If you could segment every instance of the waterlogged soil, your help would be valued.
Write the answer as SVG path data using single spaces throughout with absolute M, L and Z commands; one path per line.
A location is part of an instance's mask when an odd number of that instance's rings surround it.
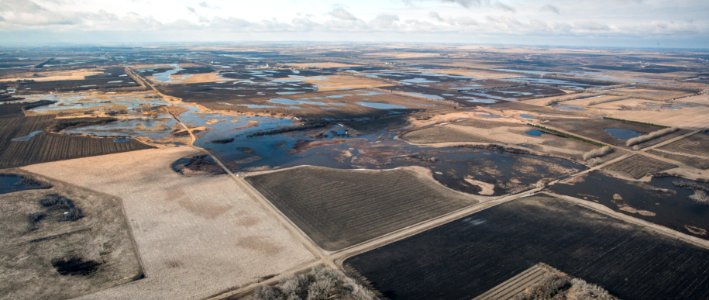
M 362 275 L 388 299 L 470 299 L 481 294 L 538 263 L 542 262 L 570 275 L 604 287 L 611 294 L 623 299 L 709 299 L 709 251 L 669 238 L 655 234 L 640 228 L 561 200 L 545 196 L 533 196 L 497 206 L 408 238 L 347 259 L 345 265 Z
M 655 177 L 648 183 L 628 181 L 609 176 L 597 171 L 592 171 L 580 181 L 572 184 L 561 183 L 550 186 L 551 190 L 558 193 L 572 196 L 599 203 L 619 212 L 705 239 L 709 239 L 709 202 L 706 198 L 706 194 L 709 190 L 709 184 L 689 180 L 677 177 Z M 705 195 L 704 201 L 691 199 L 699 198 L 701 194 Z
M 44 189 L 51 188 L 51 185 L 36 180 L 19 174 L 8 174 L 0 173 L 0 194 L 15 192 L 19 191 L 35 189 Z
M 481 187 L 471 183 L 471 179 L 495 185 L 493 196 L 523 190 L 545 178 L 555 178 L 582 170 L 584 166 L 564 159 L 535 155 L 498 147 L 445 147 L 441 148 L 411 145 L 397 138 L 396 135 L 405 125 L 402 117 L 390 116 L 386 118 L 351 120 L 300 124 L 293 120 L 264 117 L 240 117 L 237 122 L 229 121 L 215 123 L 204 135 L 198 136 L 197 145 L 210 150 L 232 171 L 237 172 L 272 169 L 302 165 L 310 165 L 344 169 L 362 168 L 371 169 L 389 169 L 404 166 L 423 166 L 433 171 L 434 178 L 448 187 L 468 193 L 481 193 Z M 244 128 L 249 122 L 258 122 L 259 126 Z

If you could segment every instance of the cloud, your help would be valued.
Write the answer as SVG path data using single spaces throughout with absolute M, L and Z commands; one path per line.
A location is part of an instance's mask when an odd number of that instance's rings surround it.
M 512 7 L 508 5 L 498 2 L 494 6 L 504 11 L 509 12 L 516 12 L 516 10 Z
M 398 16 L 397 15 L 389 14 L 381 14 L 377 16 L 374 19 L 368 23 L 374 29 L 384 29 L 393 28 L 395 27 L 395 23 L 399 21 L 400 20 Z
M 517 10 L 510 6 L 499 1 L 487 0 L 438 0 L 439 2 L 446 3 L 450 3 L 457 4 L 465 8 L 469 9 L 473 7 L 489 7 L 496 8 L 502 10 L 506 12 L 514 12 Z M 410 2 L 414 0 L 412 0 L 404 0 Z
M 434 11 L 430 11 L 429 13 L 429 17 L 433 18 L 435 20 L 440 22 L 444 22 L 444 20 L 440 15 L 440 14 Z
M 553 13 L 557 15 L 560 15 L 560 10 L 555 6 L 548 4 L 543 6 L 540 9 L 541 12 L 546 12 Z
M 474 6 L 479 6 L 483 3 L 482 2 L 481 0 L 439 0 L 440 2 L 449 3 L 453 3 L 458 4 L 466 8 L 470 8 Z
M 550 39 L 562 37 L 610 37 L 621 39 L 628 37 L 646 38 L 650 37 L 680 35 L 709 36 L 709 21 L 700 13 L 709 9 L 709 2 L 697 0 L 682 0 L 686 7 L 676 7 L 671 0 L 645 0 L 645 4 L 639 5 L 637 0 L 597 0 L 579 3 L 575 10 L 566 10 L 561 0 L 548 0 L 541 4 L 524 4 L 520 1 L 490 0 L 401 0 L 412 2 L 418 6 L 405 7 L 407 2 L 398 2 L 401 10 L 393 10 L 388 6 L 349 3 L 347 7 L 341 6 L 303 5 L 303 10 L 280 8 L 259 14 L 257 8 L 240 10 L 228 2 L 204 0 L 184 0 L 187 4 L 175 7 L 174 11 L 163 11 L 152 7 L 147 0 L 128 0 L 135 4 L 135 12 L 128 11 L 126 6 L 102 5 L 100 1 L 84 6 L 68 0 L 0 0 L 0 32 L 20 32 L 24 30 L 85 33 L 108 31 L 138 32 L 160 36 L 161 32 L 186 33 L 166 35 L 189 39 L 206 39 L 212 32 L 259 37 L 266 34 L 251 35 L 251 33 L 280 33 L 289 38 L 324 36 L 342 37 L 349 34 L 367 37 L 424 34 L 442 35 L 456 34 L 467 37 L 503 36 L 519 38 L 526 36 L 546 37 Z M 607 12 L 637 10 L 636 15 L 621 17 Z
M 353 15 L 349 12 L 343 8 L 339 7 L 338 7 L 334 9 L 328 14 L 335 18 L 342 20 L 349 21 L 357 21 L 358 19 Z
M 3 0 L 3 6 L 0 15 L 5 21 L 7 23 L 23 26 L 35 26 L 58 25 L 69 25 L 77 23 L 79 20 L 76 19 L 77 16 L 71 16 L 55 13 L 30 0 Z

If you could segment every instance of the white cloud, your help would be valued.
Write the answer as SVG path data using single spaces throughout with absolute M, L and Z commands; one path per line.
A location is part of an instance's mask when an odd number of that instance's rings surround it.
M 560 14 L 560 11 L 556 6 L 548 4 L 543 6 L 540 9 L 541 12 L 549 12 L 558 15 Z
M 370 27 L 374 29 L 395 29 L 396 24 L 400 19 L 397 15 L 389 14 L 380 14 L 371 21 L 369 23 Z
M 357 21 L 358 19 L 353 15 L 349 12 L 343 8 L 339 7 L 337 7 L 330 12 L 330 15 L 334 17 L 335 18 L 347 21 Z
M 173 35 L 180 38 L 198 34 L 200 39 L 208 39 L 213 32 L 240 33 L 287 33 L 296 40 L 301 32 L 309 36 L 336 36 L 340 33 L 384 37 L 386 33 L 434 33 L 457 34 L 470 37 L 479 36 L 515 37 L 541 35 L 551 38 L 566 36 L 580 37 L 591 36 L 630 37 L 645 38 L 652 36 L 694 35 L 709 41 L 709 22 L 706 17 L 709 2 L 697 0 L 593 0 L 582 1 L 548 0 L 532 3 L 515 0 L 407 0 L 416 5 L 408 5 L 403 1 L 384 2 L 375 0 L 364 0 L 349 3 L 345 8 L 335 0 L 307 1 L 279 0 L 263 1 L 247 6 L 227 0 L 129 0 L 125 2 L 106 0 L 87 0 L 78 5 L 75 1 L 53 0 L 1 0 L 0 32 L 19 32 L 23 30 L 36 30 L 48 32 L 96 32 L 104 30 L 134 32 L 186 31 L 191 34 Z

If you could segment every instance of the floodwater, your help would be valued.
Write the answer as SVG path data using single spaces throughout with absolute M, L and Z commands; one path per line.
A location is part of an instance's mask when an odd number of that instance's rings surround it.
M 365 118 L 338 123 L 332 122 L 297 130 L 298 125 L 294 120 L 265 117 L 240 117 L 235 124 L 218 129 L 220 122 L 213 124 L 204 135 L 198 136 L 197 145 L 210 150 L 234 172 L 305 165 L 312 165 L 348 169 L 355 168 L 386 169 L 404 166 L 424 166 L 434 171 L 434 178 L 445 185 L 464 192 L 479 193 L 480 188 L 467 182 L 465 177 L 495 184 L 495 195 L 521 190 L 545 177 L 557 177 L 569 172 L 579 171 L 586 167 L 567 160 L 521 153 L 513 153 L 497 148 L 449 147 L 439 148 L 411 145 L 395 137 L 402 127 L 401 115 L 386 120 Z M 258 126 L 234 129 L 250 121 L 258 122 Z
M 179 119 L 191 127 L 205 126 L 206 130 L 197 132 L 195 145 L 210 150 L 234 172 L 302 165 L 313 165 L 345 169 L 354 168 L 387 169 L 403 166 L 423 166 L 433 171 L 436 180 L 454 189 L 471 193 L 479 193 L 481 189 L 468 179 L 494 184 L 494 195 L 524 190 L 539 180 L 550 177 L 555 178 L 584 169 L 584 166 L 564 159 L 538 156 L 524 153 L 515 153 L 498 148 L 450 147 L 439 148 L 411 145 L 397 138 L 397 134 L 406 126 L 407 107 L 386 103 L 360 101 L 355 104 L 380 110 L 389 110 L 389 114 L 373 116 L 363 116 L 347 119 L 324 119 L 318 122 L 303 123 L 296 119 L 271 117 L 267 116 L 225 115 L 217 113 L 202 113 L 196 106 L 184 105 L 187 110 L 179 115 Z M 127 118 L 104 124 L 66 128 L 63 133 L 114 137 L 118 142 L 128 137 L 147 137 L 158 143 L 164 138 L 172 137 L 178 124 L 167 113 L 154 113 L 149 116 L 134 113 Z M 275 105 L 338 105 L 310 99 L 296 99 L 274 98 L 271 102 Z
M 525 134 L 536 137 L 538 137 L 545 133 L 544 132 L 538 129 L 530 129 L 525 132 Z
M 551 78 L 537 77 L 521 77 L 517 78 L 510 78 L 506 81 L 520 82 L 525 83 L 546 85 L 553 86 L 558 88 L 576 90 L 581 90 L 598 86 L 600 84 L 596 84 L 584 82 L 574 81 L 566 79 Z
M 691 181 L 676 177 L 654 177 L 650 183 L 644 183 L 628 181 L 609 176 L 597 171 L 593 171 L 585 177 L 583 181 L 572 185 L 568 184 L 557 184 L 550 187 L 552 191 L 586 199 L 590 201 L 597 202 L 617 211 L 683 232 L 707 239 L 709 236 L 706 231 L 709 230 L 709 202 L 703 202 L 691 199 L 690 196 L 696 193 L 700 194 L 709 192 L 709 185 Z M 620 195 L 614 199 L 613 194 Z
M 479 98 L 468 96 L 463 96 L 458 98 L 463 99 L 464 99 L 468 102 L 473 103 L 492 104 L 497 103 L 498 101 L 493 99 L 489 99 Z
M 2 194 L 20 191 L 34 189 L 44 189 L 49 188 L 52 186 L 18 174 L 14 174 L 0 173 L 0 194 Z
M 381 109 L 381 110 L 398 109 L 406 109 L 407 107 L 399 105 L 392 104 L 386 103 L 373 102 L 365 101 L 361 101 L 357 102 L 358 105 L 370 108 Z
M 154 141 L 170 137 L 174 126 L 176 125 L 176 121 L 168 115 L 164 115 L 159 118 L 142 118 L 119 120 L 112 122 L 102 124 L 74 127 L 63 130 L 62 133 L 80 135 L 91 135 L 101 137 L 147 137 Z
M 285 105 L 307 105 L 326 106 L 330 104 L 328 103 L 318 101 L 314 101 L 302 99 L 298 99 L 278 98 L 273 98 L 268 100 L 271 103 Z
M 605 131 L 616 139 L 624 141 L 634 137 L 640 136 L 642 133 L 639 132 L 634 130 L 622 128 L 605 128 Z
M 29 141 L 34 137 L 44 131 L 42 130 L 37 130 L 31 132 L 27 135 L 11 139 L 11 141 L 16 142 L 25 142 Z
M 444 100 L 444 98 L 440 96 L 431 94 L 420 93 L 416 92 L 403 92 L 403 94 L 410 95 L 410 96 L 420 98 L 424 98 L 430 100 Z
M 26 97 L 28 100 L 48 100 L 56 102 L 48 105 L 31 108 L 30 111 L 41 113 L 54 113 L 64 111 L 82 109 L 88 109 L 97 110 L 102 107 L 111 108 L 124 108 L 131 112 L 138 113 L 161 106 L 168 104 L 159 98 L 146 98 L 143 94 L 131 95 L 112 95 L 106 98 L 98 97 L 90 94 L 82 93 L 77 93 L 73 94 L 43 94 L 33 95 Z
M 172 131 L 176 125 L 176 121 L 167 113 L 160 110 L 160 108 L 169 104 L 158 97 L 148 97 L 149 94 L 110 95 L 99 97 L 90 94 L 78 93 L 76 94 L 49 94 L 35 96 L 44 99 L 50 99 L 57 102 L 49 105 L 37 107 L 30 110 L 40 113 L 61 113 L 67 111 L 73 111 L 77 109 L 85 109 L 95 111 L 114 112 L 118 115 L 125 117 L 116 121 L 107 123 L 81 126 L 64 129 L 60 133 L 78 135 L 89 135 L 101 137 L 116 137 L 118 142 L 123 142 L 122 137 L 130 138 L 141 137 L 147 137 L 156 142 L 162 139 L 171 137 Z M 33 132 L 27 136 L 16 138 L 17 141 L 27 141 L 40 132 Z
M 173 68 L 169 70 L 162 72 L 153 74 L 153 78 L 157 81 L 164 83 L 168 83 L 173 81 L 172 80 L 171 76 L 183 70 L 178 64 L 173 64 L 172 66 Z M 182 74 L 185 78 L 190 76 L 190 74 Z

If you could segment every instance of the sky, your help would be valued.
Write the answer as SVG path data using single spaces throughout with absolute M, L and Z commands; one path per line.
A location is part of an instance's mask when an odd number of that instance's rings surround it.
M 556 46 L 681 48 L 709 48 L 709 0 L 542 0 L 534 1 L 512 0 L 360 0 L 356 1 L 330 0 L 35 0 L 0 0 L 0 46 L 55 44 L 141 44 L 183 42 L 294 41 L 457 43 Z

